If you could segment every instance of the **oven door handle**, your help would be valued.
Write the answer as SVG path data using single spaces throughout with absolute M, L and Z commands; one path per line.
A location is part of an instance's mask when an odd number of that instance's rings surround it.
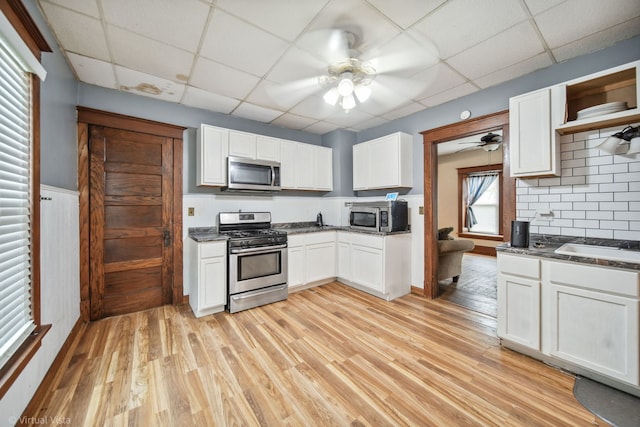
M 236 295 L 231 295 L 230 298 L 236 301 L 244 299 L 251 298 L 276 291 L 280 291 L 287 287 L 289 285 L 285 284 L 283 284 L 276 287 L 271 287 L 258 292 L 251 292 L 251 294 L 243 295 L 244 294 Z
M 287 243 L 283 244 L 266 247 L 257 248 L 235 249 L 231 249 L 230 252 L 232 254 L 255 254 L 271 252 L 275 250 L 283 249 L 287 247 Z

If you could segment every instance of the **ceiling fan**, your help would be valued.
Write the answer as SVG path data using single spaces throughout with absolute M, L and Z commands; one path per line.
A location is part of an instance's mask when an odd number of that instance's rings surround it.
M 484 151 L 491 152 L 497 150 L 500 146 L 502 142 L 502 136 L 489 131 L 488 135 L 481 136 L 480 141 L 471 141 L 459 142 L 459 144 L 476 144 L 472 147 L 469 147 L 456 151 L 460 152 L 478 149 L 483 149 Z
M 418 96 L 430 82 L 427 78 L 415 78 L 415 74 L 436 64 L 440 58 L 432 42 L 403 34 L 376 46 L 366 43 L 360 27 L 341 25 L 340 28 L 320 29 L 304 34 L 296 44 L 316 58 L 301 65 L 301 69 L 313 69 L 317 74 L 311 78 L 285 82 L 272 89 L 272 96 L 299 99 L 320 92 L 326 104 L 339 107 L 347 113 L 358 105 L 372 99 L 376 99 L 388 107 Z

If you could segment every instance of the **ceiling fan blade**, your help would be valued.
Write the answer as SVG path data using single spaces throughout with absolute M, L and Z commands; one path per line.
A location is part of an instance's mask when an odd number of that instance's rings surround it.
M 376 70 L 377 74 L 388 74 L 392 73 L 396 75 L 408 77 L 437 64 L 440 60 L 439 52 L 433 43 L 429 42 L 420 43 L 410 36 L 406 34 L 401 34 L 385 44 L 368 50 L 361 55 L 360 59 L 369 62 Z
M 310 78 L 301 79 L 285 83 L 266 82 L 264 92 L 281 107 L 289 109 L 299 103 L 306 98 L 315 94 L 322 90 L 321 86 L 318 83 L 318 77 L 308 77 Z
M 337 29 L 324 29 L 311 31 L 302 35 L 296 43 L 299 47 L 321 58 L 328 65 L 344 61 L 351 57 L 349 33 L 342 29 Z

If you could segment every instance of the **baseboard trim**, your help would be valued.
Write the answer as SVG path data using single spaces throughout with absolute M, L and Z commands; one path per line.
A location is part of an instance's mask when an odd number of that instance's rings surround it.
M 27 419 L 31 417 L 36 417 L 46 397 L 51 391 L 52 387 L 59 381 L 64 373 L 61 367 L 67 365 L 67 360 L 73 356 L 73 351 L 77 345 L 85 330 L 87 325 L 80 316 L 76 322 L 51 365 L 23 413 L 21 419 Z
M 424 289 L 419 287 L 411 286 L 410 293 L 415 295 L 424 296 Z

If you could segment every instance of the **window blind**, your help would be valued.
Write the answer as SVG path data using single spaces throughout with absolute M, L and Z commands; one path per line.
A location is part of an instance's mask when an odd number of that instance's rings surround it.
M 0 38 L 0 367 L 4 365 L 7 361 L 35 328 L 31 313 L 30 249 L 31 163 L 31 99 L 30 76 L 5 43 Z

